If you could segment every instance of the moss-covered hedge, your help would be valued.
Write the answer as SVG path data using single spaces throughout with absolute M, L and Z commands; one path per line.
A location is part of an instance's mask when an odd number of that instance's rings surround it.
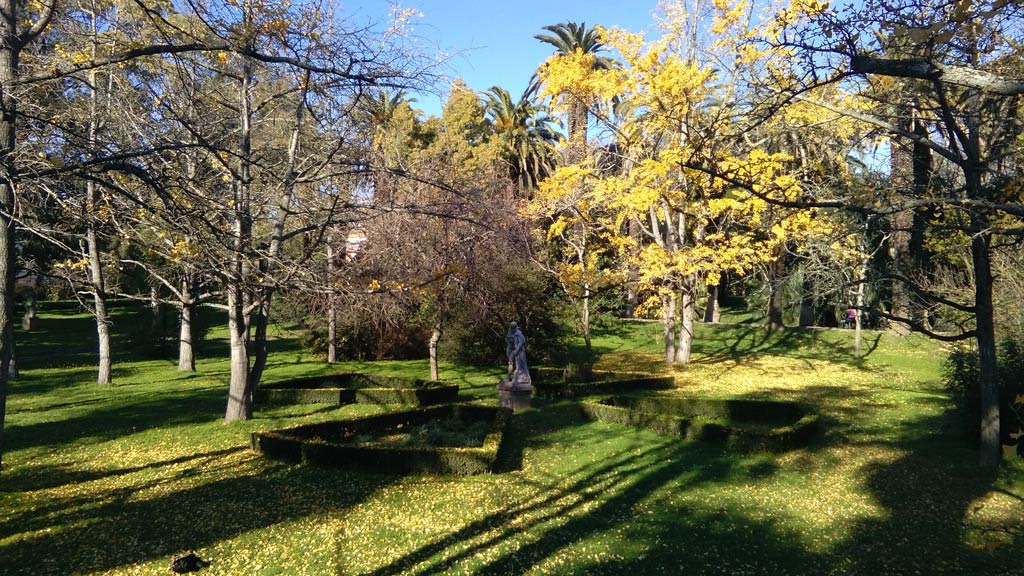
M 279 430 L 255 432 L 250 439 L 252 447 L 266 456 L 290 462 L 305 462 L 323 465 L 347 466 L 392 473 L 420 473 L 470 475 L 492 471 L 511 419 L 511 409 L 471 405 L 450 404 L 358 418 L 298 426 Z M 385 433 L 393 430 L 423 425 L 430 421 L 455 417 L 468 421 L 490 421 L 491 426 L 480 447 L 436 447 L 390 446 L 385 444 L 363 445 L 354 444 L 353 439 L 364 433 Z
M 603 372 L 599 371 L 584 373 L 567 372 L 562 369 L 552 368 L 538 368 L 531 371 L 534 389 L 538 396 L 553 398 L 570 398 L 594 395 L 620 394 L 643 390 L 657 390 L 673 388 L 674 378 L 670 376 L 656 376 L 648 374 Z
M 789 402 L 658 397 L 635 398 L 614 397 L 580 403 L 584 414 L 590 419 L 648 429 L 663 434 L 677 435 L 683 438 L 722 444 L 731 449 L 757 451 L 784 451 L 806 445 L 817 432 L 820 418 L 800 404 Z
M 457 398 L 459 389 L 457 385 L 448 385 L 431 381 L 353 373 L 337 374 L 294 379 L 260 386 L 256 393 L 256 403 L 264 405 L 304 404 L 342 404 L 357 403 L 380 404 L 411 404 L 428 405 L 452 402 Z

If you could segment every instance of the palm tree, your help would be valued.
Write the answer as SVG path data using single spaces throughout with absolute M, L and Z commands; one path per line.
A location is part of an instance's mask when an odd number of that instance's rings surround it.
M 596 55 L 605 49 L 596 30 L 587 28 L 585 23 L 577 24 L 573 22 L 568 22 L 542 27 L 554 34 L 537 34 L 535 38 L 554 47 L 557 55 L 568 56 L 579 52 Z M 569 102 L 568 118 L 569 156 L 570 163 L 578 163 L 583 160 L 587 132 L 589 103 L 578 99 L 574 99 Z M 615 60 L 606 56 L 597 56 L 594 61 L 594 69 L 609 69 L 617 65 Z M 530 89 L 536 90 L 536 83 Z
M 397 162 L 399 154 L 395 149 L 398 144 L 394 129 L 398 113 L 403 107 L 407 107 L 416 100 L 408 98 L 405 91 L 401 90 L 393 94 L 384 89 L 372 94 L 362 94 L 356 102 L 355 115 L 356 119 L 364 124 L 371 136 L 372 148 L 370 163 L 373 173 L 374 203 L 382 206 L 393 201 L 392 183 L 387 172 L 388 165 Z
M 551 125 L 558 122 L 547 114 L 546 109 L 535 104 L 529 97 L 529 92 L 523 94 L 517 102 L 513 100 L 511 94 L 503 88 L 494 85 L 484 93 L 486 115 L 502 145 L 502 154 L 509 165 L 511 177 L 518 183 L 521 193 L 534 189 L 540 181 L 550 173 L 554 164 L 554 144 L 560 138 Z

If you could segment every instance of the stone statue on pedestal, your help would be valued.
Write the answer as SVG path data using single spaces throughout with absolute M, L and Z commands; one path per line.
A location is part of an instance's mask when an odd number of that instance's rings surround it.
M 528 391 L 533 390 L 532 381 L 528 367 L 525 346 L 525 337 L 516 324 L 512 322 L 506 337 L 506 353 L 508 360 L 508 376 L 499 383 L 499 390 Z

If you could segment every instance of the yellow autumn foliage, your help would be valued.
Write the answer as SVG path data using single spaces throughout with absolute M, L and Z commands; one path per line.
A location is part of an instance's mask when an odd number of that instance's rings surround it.
M 683 278 L 693 278 L 698 283 L 717 284 L 725 272 L 747 273 L 774 260 L 786 248 L 800 249 L 824 237 L 836 258 L 854 261 L 861 256 L 851 238 L 843 234 L 837 222 L 818 211 L 798 205 L 807 194 L 805 177 L 826 171 L 798 163 L 792 154 L 776 152 L 734 137 L 728 146 L 717 146 L 718 135 L 743 134 L 743 109 L 734 106 L 736 72 L 718 73 L 717 62 L 728 61 L 757 70 L 771 70 L 783 81 L 792 74 L 784 52 L 773 52 L 744 40 L 763 32 L 750 17 L 750 4 L 712 0 L 709 31 L 715 36 L 706 49 L 726 59 L 703 61 L 679 42 L 686 25 L 685 5 L 668 3 L 664 37 L 650 41 L 625 30 L 598 28 L 602 43 L 614 51 L 621 68 L 595 71 L 592 55 L 580 53 L 549 58 L 539 72 L 546 96 L 581 101 L 600 109 L 612 110 L 612 97 L 622 104 L 611 131 L 623 137 L 621 147 L 628 155 L 630 145 L 642 152 L 613 173 L 582 166 L 561 167 L 542 183 L 530 206 L 533 216 L 549 215 L 548 239 L 565 236 L 584 223 L 620 258 L 621 269 L 639 269 L 641 287 L 659 293 L 675 289 Z M 798 101 L 762 123 L 763 129 L 784 131 L 792 127 L 819 128 L 836 141 L 851 137 L 863 128 L 807 101 Z M 855 97 L 828 86 L 809 96 L 855 109 Z M 787 18 L 803 17 L 827 7 L 814 0 L 791 2 Z M 578 283 L 590 280 L 587 261 L 562 268 L 564 280 Z M 640 221 L 643 239 L 632 237 L 629 222 Z

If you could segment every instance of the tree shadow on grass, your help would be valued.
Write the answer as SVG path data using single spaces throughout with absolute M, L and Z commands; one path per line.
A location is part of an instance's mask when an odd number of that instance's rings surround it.
M 9 453 L 24 449 L 43 446 L 62 446 L 73 443 L 105 441 L 152 428 L 208 422 L 221 417 L 225 401 L 225 389 L 219 385 L 200 389 L 191 388 L 144 396 L 140 398 L 130 398 L 130 403 L 120 400 L 112 406 L 109 398 L 102 407 L 72 417 L 23 425 L 9 423 L 4 432 L 5 451 Z
M 846 345 L 837 343 L 831 331 L 808 328 L 782 328 L 771 332 L 762 326 L 743 325 L 727 326 L 720 325 L 716 330 L 707 332 L 694 339 L 694 352 L 700 355 L 692 362 L 715 364 L 727 359 L 736 362 L 748 361 L 760 355 L 768 354 L 798 359 L 821 360 L 859 367 L 863 366 L 867 359 L 877 348 L 882 337 L 881 332 L 866 336 L 866 344 L 860 358 L 856 357 Z
M 2 545 L 5 574 L 64 574 L 103 571 L 206 547 L 244 533 L 313 514 L 325 514 L 348 508 L 393 481 L 393 477 L 350 473 L 339 470 L 305 466 L 276 465 L 258 471 L 243 469 L 233 478 L 230 471 L 218 471 L 223 478 L 149 499 L 129 498 L 137 487 L 127 486 L 124 493 L 110 493 L 98 503 L 68 507 L 47 518 L 45 523 L 62 529 L 35 533 Z M 219 558 L 206 557 L 216 564 Z
M 796 538 L 775 526 L 773 521 L 755 521 L 720 510 L 698 510 L 674 500 L 671 495 L 737 478 L 756 481 L 773 472 L 763 467 L 737 468 L 738 459 L 714 447 L 668 439 L 653 445 L 646 436 L 634 446 L 627 445 L 566 475 L 526 486 L 521 499 L 365 574 L 372 576 L 445 573 L 449 571 L 470 569 L 476 574 L 520 574 L 540 568 L 557 573 L 616 574 L 677 573 L 694 573 L 701 568 L 711 573 L 731 573 L 725 566 L 765 568 L 746 573 L 821 573 L 821 558 L 804 550 Z M 584 541 L 595 542 L 588 554 L 573 549 Z M 338 574 L 351 574 L 343 562 L 338 568 Z M 481 566 L 471 567 L 478 558 L 489 558 Z M 338 545 L 345 546 L 343 533 Z
M 128 497 L 137 491 L 156 487 L 185 477 L 211 473 L 223 468 L 219 459 L 248 450 L 242 446 L 226 449 L 186 455 L 176 458 L 123 468 L 81 469 L 83 462 L 75 462 L 59 465 L 30 466 L 18 469 L 14 474 L 5 471 L 3 492 L 14 493 L 48 489 L 120 477 L 144 471 L 158 471 L 166 467 L 188 465 L 175 474 L 166 474 L 160 479 L 144 483 L 126 484 L 123 488 L 109 490 L 103 495 L 109 498 Z M 96 492 L 64 498 L 56 499 L 51 503 L 35 507 L 21 514 L 9 516 L 7 521 L 0 529 L 0 540 L 21 533 L 43 530 L 52 526 L 53 516 L 59 516 L 64 523 L 88 518 L 88 513 L 82 513 L 80 509 L 94 503 L 97 498 Z
M 857 574 L 1021 574 L 1021 560 L 1024 550 L 1011 547 L 992 553 L 970 547 L 965 540 L 965 519 L 973 502 L 993 489 L 994 475 L 977 467 L 977 453 L 959 437 L 941 432 L 950 429 L 947 414 L 905 422 L 897 432 L 898 440 L 889 447 L 898 449 L 902 455 L 894 460 L 877 462 L 866 469 L 866 484 L 876 501 L 886 509 L 886 514 L 861 521 L 840 553 Z M 864 443 L 862 449 L 873 449 L 872 443 Z

